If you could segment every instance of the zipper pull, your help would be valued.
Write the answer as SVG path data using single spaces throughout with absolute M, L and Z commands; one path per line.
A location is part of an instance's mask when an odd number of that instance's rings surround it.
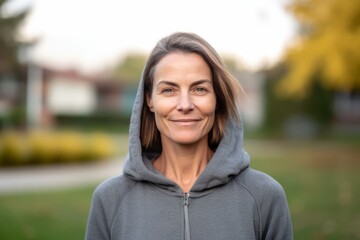
M 189 204 L 189 199 L 190 193 L 184 193 L 184 206 L 188 206 Z

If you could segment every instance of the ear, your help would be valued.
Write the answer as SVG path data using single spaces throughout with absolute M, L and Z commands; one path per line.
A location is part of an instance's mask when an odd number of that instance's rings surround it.
M 148 106 L 150 111 L 153 112 L 153 105 L 151 97 L 149 94 L 146 94 L 146 98 L 147 106 Z

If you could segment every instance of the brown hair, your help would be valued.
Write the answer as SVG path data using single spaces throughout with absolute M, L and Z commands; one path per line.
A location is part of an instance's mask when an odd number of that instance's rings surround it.
M 162 58 L 167 55 L 174 52 L 191 53 L 195 53 L 201 56 L 209 66 L 212 73 L 214 90 L 216 95 L 216 108 L 214 125 L 209 134 L 209 146 L 216 146 L 220 141 L 224 133 L 226 124 L 229 118 L 233 118 L 236 122 L 240 123 L 240 117 L 238 111 L 238 103 L 243 92 L 239 82 L 225 68 L 222 59 L 211 45 L 198 35 L 192 33 L 176 32 L 160 40 L 150 54 L 143 73 L 144 83 L 144 99 L 141 118 L 141 127 L 140 136 L 142 144 L 146 149 L 153 148 L 157 149 L 161 148 L 160 134 L 156 126 L 154 114 L 150 110 L 146 102 L 146 96 L 150 97 L 152 92 L 154 72 L 157 65 Z

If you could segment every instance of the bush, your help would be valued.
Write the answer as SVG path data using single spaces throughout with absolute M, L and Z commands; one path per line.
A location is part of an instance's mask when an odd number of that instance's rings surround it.
M 66 132 L 59 134 L 57 134 L 53 137 L 56 139 L 57 145 L 58 161 L 65 162 L 70 162 L 75 161 L 72 159 L 76 159 L 78 161 L 80 161 L 85 160 L 86 152 L 87 151 L 89 150 L 86 145 L 86 136 L 82 134 L 71 132 Z M 99 158 L 105 157 L 103 156 L 99 156 Z M 91 159 L 89 158 L 89 160 L 93 160 Z
M 25 136 L 27 139 L 27 143 L 29 150 L 29 158 L 31 163 L 35 163 L 42 164 L 54 162 L 57 154 L 57 148 L 58 142 L 50 133 L 40 132 L 32 132 Z
M 116 147 L 115 142 L 105 135 L 106 134 L 94 133 L 96 134 L 91 134 L 88 139 L 87 146 L 87 152 L 86 150 L 87 156 L 85 156 L 89 159 L 98 159 L 106 157 L 114 156 L 116 153 Z
M 13 131 L 10 131 L 0 135 L 0 165 L 18 165 L 27 164 L 29 159 L 28 156 L 27 145 L 25 140 L 22 135 L 18 133 Z
M 73 132 L 57 132 L 35 131 L 27 133 L 22 133 L 11 131 L 0 134 L 0 165 L 14 165 L 37 164 L 44 164 L 64 162 L 74 162 L 100 160 L 110 158 L 116 154 L 116 146 L 112 138 L 105 134 L 95 133 L 88 134 Z

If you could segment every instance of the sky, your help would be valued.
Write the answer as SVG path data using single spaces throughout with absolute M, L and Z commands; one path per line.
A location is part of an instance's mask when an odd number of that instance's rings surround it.
M 39 42 L 34 48 L 32 58 L 37 62 L 57 68 L 74 68 L 87 72 L 96 72 L 117 62 L 126 54 L 130 52 L 141 52 L 148 54 L 159 39 L 176 31 L 183 31 L 196 33 L 208 41 L 220 54 L 233 56 L 246 67 L 254 70 L 266 64 L 271 65 L 280 58 L 285 48 L 291 43 L 296 31 L 295 22 L 290 14 L 283 7 L 289 0 L 183 0 L 179 1 L 165 0 L 11 0 L 6 9 L 10 13 L 26 6 L 32 6 L 32 11 L 21 30 L 20 35 L 22 39 L 38 38 Z

